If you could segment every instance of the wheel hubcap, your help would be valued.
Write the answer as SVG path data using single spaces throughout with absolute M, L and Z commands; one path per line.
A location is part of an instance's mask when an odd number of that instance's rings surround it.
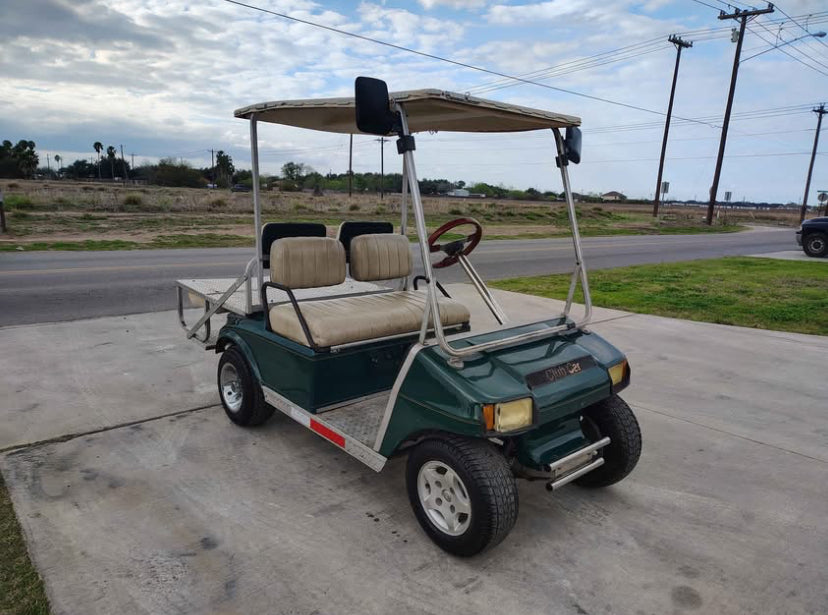
M 222 367 L 220 373 L 220 390 L 222 398 L 228 409 L 236 413 L 241 407 L 243 402 L 243 394 L 241 381 L 236 369 L 231 363 L 225 363 Z
M 810 240 L 810 247 L 813 252 L 818 252 L 824 249 L 824 243 L 822 239 L 817 238 Z
M 464 484 L 458 475 L 445 463 L 438 461 L 429 461 L 421 466 L 418 474 L 417 485 L 420 502 L 428 517 L 437 528 L 448 535 L 455 536 L 461 535 L 468 529 L 471 518 L 471 506 L 469 496 Z

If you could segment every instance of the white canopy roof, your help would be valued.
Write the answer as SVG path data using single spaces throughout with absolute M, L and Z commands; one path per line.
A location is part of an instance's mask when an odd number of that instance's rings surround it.
M 413 91 L 389 93 L 390 100 L 403 104 L 408 118 L 410 132 L 433 131 L 474 132 L 514 132 L 575 126 L 580 125 L 580 118 L 441 90 L 427 89 Z M 352 134 L 360 133 L 355 123 L 354 98 L 327 98 L 265 102 L 248 106 L 235 111 L 234 116 L 248 120 L 255 114 L 258 121 L 287 125 L 329 132 Z

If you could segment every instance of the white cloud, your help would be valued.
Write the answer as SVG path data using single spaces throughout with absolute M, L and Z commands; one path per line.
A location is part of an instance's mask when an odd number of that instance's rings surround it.
M 488 0 L 419 0 L 419 2 L 425 9 L 429 10 L 441 6 L 445 6 L 454 9 L 461 9 L 480 8 L 484 6 L 488 3 Z

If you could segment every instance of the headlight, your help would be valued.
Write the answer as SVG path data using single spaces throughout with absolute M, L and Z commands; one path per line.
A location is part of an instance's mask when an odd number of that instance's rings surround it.
M 494 404 L 487 404 L 483 406 L 483 413 L 487 430 L 492 430 L 500 432 L 510 432 L 531 425 L 533 421 L 533 403 L 532 398 L 524 398 L 517 400 Z
M 608 369 L 611 380 L 613 386 L 617 386 L 622 383 L 625 378 L 628 368 L 627 361 L 626 359 L 612 366 Z

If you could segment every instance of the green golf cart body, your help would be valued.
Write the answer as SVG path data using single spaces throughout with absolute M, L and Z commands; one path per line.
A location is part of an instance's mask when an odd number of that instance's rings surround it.
M 572 482 L 597 488 L 618 482 L 634 468 L 640 453 L 640 433 L 634 415 L 618 394 L 630 381 L 630 368 L 623 353 L 586 327 L 591 317 L 591 302 L 568 175 L 568 163 L 579 160 L 580 138 L 577 118 L 434 90 L 389 94 L 381 81 L 358 78 L 355 98 L 264 103 L 238 110 L 235 115 L 250 121 L 257 252 L 242 276 L 234 282 L 179 280 L 179 314 L 189 336 L 220 353 L 218 387 L 227 416 L 242 427 L 262 424 L 277 409 L 379 472 L 389 457 L 408 452 L 406 487 L 415 515 L 427 534 L 444 550 L 464 557 L 500 543 L 514 524 L 518 505 L 515 477 L 544 481 L 550 491 Z M 468 259 L 483 233 L 474 219 L 459 219 L 428 235 L 413 161 L 414 132 L 425 130 L 511 132 L 552 128 L 572 226 L 575 261 L 570 292 L 563 312 L 532 323 L 511 323 Z M 397 134 L 404 176 L 400 226 L 396 230 L 375 222 L 343 223 L 337 238 L 327 238 L 325 229 L 299 223 L 262 224 L 259 197 L 257 123 L 263 121 L 342 133 Z M 435 269 L 460 264 L 499 326 L 483 330 L 473 324 L 469 310 L 438 284 Z M 407 235 L 409 199 L 413 211 L 423 272 L 416 277 Z M 185 292 L 205 306 L 205 313 L 193 326 L 185 324 L 182 305 Z M 578 282 L 585 297 L 585 313 L 580 320 L 569 314 Z M 446 232 L 467 225 L 475 232 L 444 245 L 437 242 Z M 210 317 L 226 312 L 229 317 L 216 336 L 211 336 Z M 430 263 L 430 253 L 443 253 L 440 263 Z

